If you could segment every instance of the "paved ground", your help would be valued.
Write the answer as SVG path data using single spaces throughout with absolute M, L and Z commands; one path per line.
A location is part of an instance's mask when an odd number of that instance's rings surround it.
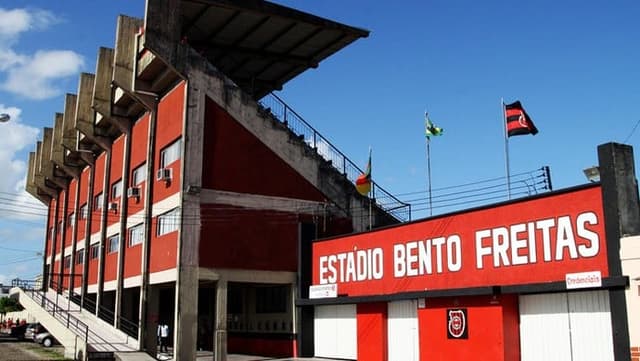
M 62 355 L 63 351 L 57 348 L 43 349 L 41 345 L 38 345 L 28 341 L 20 341 L 14 338 L 4 336 L 0 336 L 0 360 L 7 361 L 34 361 L 57 360 L 63 360 Z

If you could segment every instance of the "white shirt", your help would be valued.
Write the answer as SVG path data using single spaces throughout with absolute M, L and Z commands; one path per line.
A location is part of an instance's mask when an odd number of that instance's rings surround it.
M 169 326 L 165 324 L 163 324 L 158 326 L 158 336 L 163 337 L 168 337 L 169 335 Z

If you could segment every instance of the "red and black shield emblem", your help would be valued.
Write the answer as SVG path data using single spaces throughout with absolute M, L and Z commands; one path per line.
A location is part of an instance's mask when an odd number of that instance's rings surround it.
M 447 333 L 448 339 L 468 339 L 467 311 L 466 307 L 461 309 L 447 309 Z

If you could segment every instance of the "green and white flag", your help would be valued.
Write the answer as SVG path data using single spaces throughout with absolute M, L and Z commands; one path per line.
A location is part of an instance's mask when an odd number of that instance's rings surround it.
M 432 136 L 439 136 L 443 134 L 444 130 L 445 129 L 436 126 L 432 123 L 428 116 L 428 113 L 425 113 L 425 135 L 428 139 Z

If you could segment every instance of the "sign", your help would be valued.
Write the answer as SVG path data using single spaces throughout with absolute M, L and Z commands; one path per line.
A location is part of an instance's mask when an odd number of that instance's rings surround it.
M 389 294 L 414 291 L 551 282 L 562 282 L 567 274 L 597 271 L 603 277 L 608 276 L 607 253 L 600 185 L 596 185 L 558 194 L 433 218 L 378 230 L 314 243 L 312 254 L 313 284 L 320 285 L 340 284 L 340 293 L 350 296 Z
M 590 288 L 597 287 L 602 287 L 602 277 L 600 271 L 595 271 L 593 272 L 587 272 L 567 274 L 565 277 L 566 287 L 568 289 Z
M 327 285 L 313 285 L 309 287 L 309 299 L 327 298 L 333 298 L 337 297 L 337 284 L 329 284 Z
M 459 309 L 447 309 L 447 339 L 468 339 L 467 311 L 466 307 Z

